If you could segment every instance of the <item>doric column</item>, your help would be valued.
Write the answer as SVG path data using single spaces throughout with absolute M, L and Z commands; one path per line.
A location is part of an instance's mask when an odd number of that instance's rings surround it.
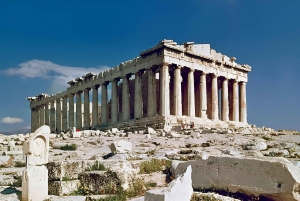
M 92 125 L 94 126 L 98 125 L 99 114 L 98 111 L 99 104 L 98 103 L 98 91 L 99 85 L 97 85 L 92 88 L 92 98 L 93 102 L 92 103 Z
M 46 103 L 45 106 L 45 125 L 49 125 L 48 126 L 50 125 L 49 116 L 50 118 L 49 113 L 49 103 Z
M 170 97 L 169 80 L 169 68 L 168 63 L 164 63 L 161 67 L 160 72 L 160 78 L 159 76 L 160 82 L 160 114 L 163 115 L 169 115 L 170 113 Z
M 194 85 L 194 69 L 190 69 L 190 71 L 188 73 L 188 116 L 195 117 L 195 97 L 194 92 L 195 94 Z
M 44 125 L 45 123 L 45 114 L 44 105 L 40 105 L 40 126 Z
M 62 130 L 66 130 L 68 127 L 68 104 L 67 102 L 68 96 L 64 96 L 63 98 L 62 109 Z
M 76 127 L 78 128 L 82 128 L 82 101 L 81 97 L 82 91 L 78 91 L 80 92 L 77 92 L 76 97 Z
M 57 131 L 61 131 L 62 130 L 61 123 L 62 119 L 61 116 L 62 118 L 61 113 L 61 98 L 57 98 L 56 101 L 56 127 Z
M 108 82 L 107 84 L 106 82 L 101 85 L 101 124 L 107 124 L 108 122 L 107 101 L 108 94 L 107 93 L 107 88 Z
M 56 110 L 54 104 L 54 100 L 51 100 L 50 103 L 50 128 L 52 131 L 55 130 L 56 126 L 55 128 L 55 116 Z
M 213 74 L 212 79 L 211 98 L 212 96 L 212 120 L 218 120 L 218 89 L 217 76 Z
M 228 90 L 228 80 L 226 77 L 223 81 L 222 86 L 222 121 L 229 121 L 229 107 Z
M 36 112 L 36 121 L 34 122 L 36 122 L 35 126 L 35 130 L 40 127 L 40 106 L 37 106 L 36 109 L 35 114 Z
M 240 111 L 239 109 L 240 113 L 240 122 L 247 123 L 247 115 L 246 98 L 246 82 L 240 82 Z
M 181 66 L 176 66 L 175 70 L 174 71 L 174 97 L 173 101 L 174 107 L 174 115 L 181 116 L 182 116 L 182 99 L 181 84 L 182 80 L 181 73 Z
M 200 77 L 200 112 L 199 116 L 202 118 L 206 119 L 207 117 L 207 95 L 206 78 L 206 74 L 204 73 L 202 73 Z
M 33 133 L 34 132 L 36 128 L 35 128 L 36 114 L 35 112 L 36 108 L 31 108 L 31 133 Z
M 232 91 L 233 97 L 233 101 L 232 99 L 233 105 L 232 103 L 233 107 L 233 121 L 239 121 L 239 112 L 238 105 L 239 107 L 238 96 L 238 82 L 235 80 L 234 79 L 233 86 L 233 93 Z
M 129 93 L 129 80 L 128 76 L 124 76 L 123 78 L 122 91 L 122 121 L 126 121 L 130 119 L 130 110 Z
M 155 116 L 157 112 L 157 100 L 156 93 L 156 82 L 155 73 L 153 68 L 149 68 L 148 70 L 147 68 L 148 78 L 148 90 L 147 95 L 148 93 L 147 106 L 148 106 L 147 111 L 147 115 L 148 117 Z
M 135 74 L 135 78 L 134 95 L 134 116 L 135 120 L 137 117 L 138 119 L 143 117 L 142 108 L 143 110 L 142 101 L 142 85 L 141 80 L 142 72 L 138 72 L 136 73 Z
M 75 126 L 74 121 L 74 94 L 69 94 L 69 127 L 72 128 Z
M 90 126 L 90 105 L 89 94 L 90 88 L 86 88 L 84 91 L 84 127 L 86 127 L 86 128 Z
M 112 81 L 112 89 L 111 106 L 111 123 L 116 123 L 118 120 L 118 87 L 117 85 L 118 81 L 119 80 L 115 79 L 113 80 Z

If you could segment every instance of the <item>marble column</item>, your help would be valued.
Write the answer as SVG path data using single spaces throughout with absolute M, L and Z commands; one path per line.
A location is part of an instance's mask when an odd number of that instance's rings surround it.
M 204 73 L 202 73 L 200 77 L 200 112 L 199 116 L 202 118 L 206 119 L 207 117 L 207 95 L 206 78 L 206 74 Z
M 129 80 L 128 76 L 124 76 L 123 78 L 122 91 L 122 121 L 126 121 L 130 119 L 130 110 L 129 93 Z
M 190 71 L 188 73 L 188 116 L 193 117 L 195 117 L 195 97 L 194 93 L 195 95 L 194 84 L 194 69 L 190 69 Z
M 232 99 L 233 105 L 232 103 L 233 107 L 233 121 L 239 121 L 239 110 L 238 106 L 239 108 L 238 95 L 238 83 L 235 79 L 233 83 L 233 88 L 232 95 L 233 101 Z
M 35 130 L 40 127 L 40 106 L 37 106 L 36 109 L 35 114 L 36 112 L 36 120 L 35 123 L 36 121 Z
M 149 68 L 148 70 L 147 68 L 148 78 L 148 90 L 147 94 L 148 94 L 147 104 L 148 106 L 147 111 L 147 115 L 148 117 L 155 116 L 157 112 L 156 88 L 156 83 L 155 72 L 153 68 Z
M 101 85 L 101 124 L 107 124 L 108 122 L 108 116 L 107 99 L 108 99 L 107 86 L 108 84 L 106 82 Z
M 134 95 L 134 116 L 135 120 L 137 118 L 139 119 L 143 117 L 142 108 L 143 110 L 142 101 L 142 83 L 141 75 L 142 77 L 142 72 L 139 72 L 135 73 L 135 78 Z
M 76 127 L 78 128 L 82 128 L 82 101 L 81 97 L 82 91 L 78 91 L 80 92 L 77 92 L 76 97 Z
M 173 101 L 174 107 L 174 115 L 178 116 L 182 116 L 182 97 L 181 84 L 182 80 L 181 73 L 181 66 L 176 66 L 176 67 L 174 71 L 174 97 Z
M 84 90 L 84 127 L 87 128 L 90 126 L 90 103 L 89 96 L 90 98 L 89 94 L 90 88 L 88 88 Z
M 31 108 L 31 132 L 33 133 L 36 129 L 35 125 L 36 119 L 36 118 L 35 114 L 36 116 L 35 112 L 36 108 Z
M 159 76 L 160 84 L 160 114 L 165 116 L 170 115 L 170 97 L 169 80 L 169 68 L 168 63 L 164 63 L 161 67 L 160 72 L 160 78 Z
M 60 131 L 62 130 L 62 125 L 61 127 L 62 122 L 61 109 L 61 98 L 57 98 L 56 101 L 56 127 L 57 131 L 61 132 Z
M 99 114 L 98 109 L 99 106 L 98 101 L 98 91 L 99 85 L 97 85 L 92 88 L 92 126 L 94 126 L 98 125 Z
M 49 125 L 48 126 L 50 125 L 49 116 L 50 118 L 49 113 L 49 103 L 46 103 L 45 106 L 45 125 Z
M 211 104 L 212 102 L 212 120 L 218 120 L 218 84 L 217 82 L 218 78 L 217 76 L 213 74 L 212 79 L 211 98 L 212 96 Z
M 40 105 L 40 126 L 44 125 L 45 123 L 45 112 L 44 105 Z
M 115 79 L 113 80 L 112 81 L 112 89 L 111 106 L 111 123 L 116 123 L 118 120 L 118 84 L 117 86 L 118 81 L 119 80 Z
M 55 128 L 55 116 L 56 110 L 54 104 L 54 100 L 51 100 L 50 103 L 50 128 L 51 130 L 55 130 L 56 126 Z
M 64 96 L 63 98 L 62 109 L 62 130 L 67 130 L 68 126 L 68 104 L 67 99 L 68 101 L 68 96 Z
M 72 128 L 75 126 L 74 121 L 74 94 L 69 94 L 69 127 Z
M 239 109 L 240 113 L 240 122 L 247 123 L 247 115 L 246 98 L 246 82 L 241 82 L 240 85 L 240 94 L 239 92 L 240 96 L 240 111 Z
M 226 77 L 223 81 L 222 86 L 222 121 L 229 121 L 229 106 L 228 89 L 228 80 Z

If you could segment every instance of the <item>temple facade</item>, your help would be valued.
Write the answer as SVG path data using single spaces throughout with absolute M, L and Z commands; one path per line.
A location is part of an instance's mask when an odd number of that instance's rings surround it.
M 226 56 L 211 49 L 209 44 L 196 44 L 189 42 L 180 45 L 170 40 L 164 40 L 155 46 L 140 53 L 140 56 L 129 61 L 124 62 L 117 66 L 98 74 L 90 73 L 68 82 L 69 86 L 65 91 L 54 95 L 40 94 L 34 97 L 29 97 L 31 113 L 31 130 L 33 131 L 42 125 L 49 125 L 51 129 L 59 131 L 74 127 L 85 129 L 91 126 L 102 128 L 113 127 L 123 125 L 133 125 L 137 124 L 150 126 L 165 125 L 182 125 L 192 123 L 196 126 L 219 126 L 223 127 L 238 126 L 247 126 L 246 85 L 251 66 L 236 64 L 236 58 Z M 97 108 L 99 104 L 101 109 Z

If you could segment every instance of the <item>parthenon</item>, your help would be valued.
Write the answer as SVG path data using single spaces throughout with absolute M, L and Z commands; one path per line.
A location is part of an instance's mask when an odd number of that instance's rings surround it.
M 189 42 L 180 45 L 172 40 L 163 40 L 153 47 L 141 52 L 139 56 L 98 74 L 90 73 L 68 82 L 69 86 L 66 91 L 58 93 L 54 95 L 40 94 L 34 97 L 29 97 L 31 113 L 31 130 L 34 131 L 42 125 L 49 125 L 52 130 L 62 131 L 75 126 L 80 129 L 85 129 L 91 126 L 103 128 L 127 124 L 151 125 L 180 125 L 192 122 L 196 126 L 220 126 L 224 127 L 237 126 L 247 126 L 246 91 L 246 84 L 248 80 L 248 74 L 251 70 L 251 66 L 236 64 L 236 57 L 229 57 L 211 49 L 209 44 L 196 44 Z M 101 97 L 101 105 L 99 102 L 98 97 Z

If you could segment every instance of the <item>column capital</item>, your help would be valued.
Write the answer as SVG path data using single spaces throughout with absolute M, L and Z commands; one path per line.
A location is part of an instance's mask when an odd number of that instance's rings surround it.
M 87 92 L 91 90 L 91 88 L 86 88 L 85 87 L 84 92 Z
M 106 81 L 102 83 L 101 86 L 106 86 L 110 83 L 107 81 Z
M 240 83 L 239 81 L 239 85 L 246 85 L 246 82 L 245 81 L 241 81 Z
M 91 88 L 96 89 L 97 89 L 101 86 L 98 84 L 95 85 Z
M 81 95 L 83 92 L 84 91 L 79 91 L 75 94 Z
M 194 72 L 195 70 L 196 69 L 189 68 L 189 72 Z
M 212 78 L 217 78 L 218 76 L 219 75 L 213 74 L 212 73 Z
M 169 63 L 165 61 L 163 61 L 162 66 L 169 66 Z
M 207 75 L 207 73 L 202 71 L 201 74 L 202 75 Z
M 117 78 L 113 78 L 111 81 L 111 82 L 116 81 L 117 82 L 122 78 L 118 77 Z

